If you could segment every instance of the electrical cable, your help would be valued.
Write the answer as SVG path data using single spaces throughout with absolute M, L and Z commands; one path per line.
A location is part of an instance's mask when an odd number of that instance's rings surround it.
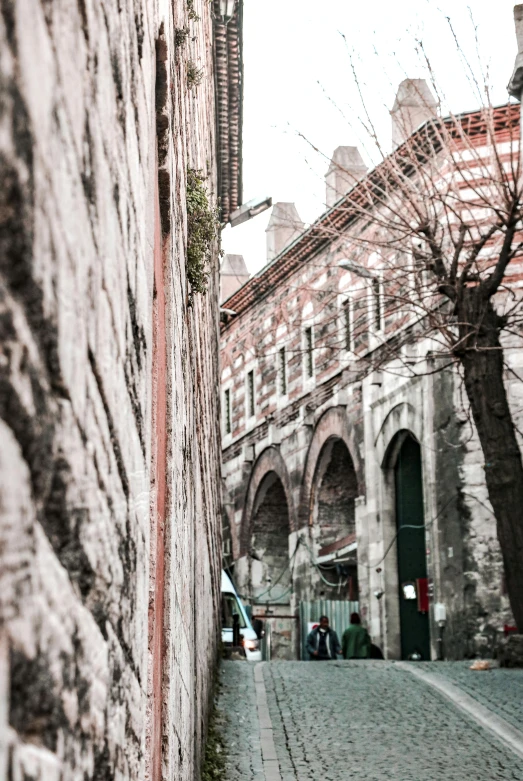
M 271 583 L 270 587 L 264 591 L 260 594 L 256 596 L 256 602 L 258 602 L 260 598 L 269 593 L 280 581 L 284 575 L 287 570 L 290 569 L 291 562 L 293 561 L 297 553 L 300 543 L 300 538 L 298 538 L 295 549 L 292 555 L 289 559 L 284 568 L 274 583 Z M 283 594 L 285 595 L 293 587 Z M 282 595 L 281 594 L 280 599 Z
M 417 525 L 406 524 L 399 527 L 396 533 L 393 537 L 382 558 L 372 564 L 367 564 L 363 563 L 361 564 L 370 570 L 375 568 L 384 561 L 400 533 L 401 529 L 425 529 L 432 525 L 447 507 L 456 497 L 451 496 L 436 515 L 430 521 L 425 524 Z
M 309 553 L 311 562 L 317 570 L 320 577 L 324 584 L 332 588 L 337 588 L 341 585 L 344 586 L 348 584 L 348 579 L 344 582 L 340 581 L 337 583 L 331 583 L 324 577 L 322 571 L 321 573 L 320 567 L 314 559 L 314 554 L 307 544 L 302 535 L 299 539 L 305 547 Z

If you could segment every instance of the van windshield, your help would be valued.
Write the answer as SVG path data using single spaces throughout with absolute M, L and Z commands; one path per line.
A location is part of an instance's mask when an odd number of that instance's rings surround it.
M 235 594 L 229 593 L 222 593 L 222 627 L 226 629 L 233 629 L 233 615 L 237 614 L 239 617 L 239 629 L 246 628 L 246 623 L 242 612 L 238 603 L 238 600 Z

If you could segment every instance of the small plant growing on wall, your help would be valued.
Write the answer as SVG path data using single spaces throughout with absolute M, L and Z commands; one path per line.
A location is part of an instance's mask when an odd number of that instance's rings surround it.
M 189 19 L 196 22 L 200 20 L 200 18 L 196 12 L 194 8 L 194 0 L 187 0 L 187 10 Z
M 212 254 L 213 245 L 218 235 L 219 222 L 217 209 L 210 207 L 208 194 L 205 185 L 205 179 L 201 171 L 189 168 L 187 172 L 187 221 L 188 227 L 187 250 L 187 275 L 190 286 L 189 304 L 192 305 L 195 293 L 206 294 L 209 273 L 207 266 Z
M 176 47 L 181 47 L 185 45 L 187 38 L 189 34 L 189 30 L 187 26 L 182 28 L 175 28 L 174 38 Z
M 189 90 L 200 85 L 203 79 L 204 74 L 203 69 L 199 69 L 197 65 L 192 61 L 187 61 L 187 83 Z

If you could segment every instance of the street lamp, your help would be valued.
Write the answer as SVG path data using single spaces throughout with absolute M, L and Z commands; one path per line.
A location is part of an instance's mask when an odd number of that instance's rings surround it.
M 342 259 L 338 264 L 339 267 L 350 271 L 363 278 L 376 279 L 378 278 L 376 274 L 370 271 L 364 267 L 348 259 Z
M 251 219 L 272 206 L 272 198 L 269 196 L 259 199 L 253 199 L 241 206 L 230 214 L 229 219 L 231 227 L 235 227 Z
M 228 24 L 228 23 L 232 18 L 234 14 L 235 8 L 235 4 L 236 0 L 219 0 L 219 6 L 221 19 L 224 24 Z

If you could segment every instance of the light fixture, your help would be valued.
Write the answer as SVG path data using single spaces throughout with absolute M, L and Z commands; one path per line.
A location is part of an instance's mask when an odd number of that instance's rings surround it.
M 236 0 L 219 0 L 219 6 L 221 19 L 224 24 L 228 24 L 234 14 L 235 8 L 235 4 Z
M 221 307 L 220 308 L 220 314 L 226 315 L 229 316 L 236 316 L 236 311 L 229 309 Z
M 402 584 L 402 588 L 403 596 L 405 600 L 417 600 L 417 593 L 416 586 L 415 582 L 407 582 Z
M 348 259 L 343 259 L 338 262 L 338 266 L 343 269 L 351 271 L 357 275 L 365 278 L 376 279 L 377 277 L 375 274 L 362 266 Z
M 251 219 L 272 206 L 272 197 L 266 196 L 267 197 L 253 199 L 244 204 L 230 214 L 229 220 L 231 227 L 235 227 Z

